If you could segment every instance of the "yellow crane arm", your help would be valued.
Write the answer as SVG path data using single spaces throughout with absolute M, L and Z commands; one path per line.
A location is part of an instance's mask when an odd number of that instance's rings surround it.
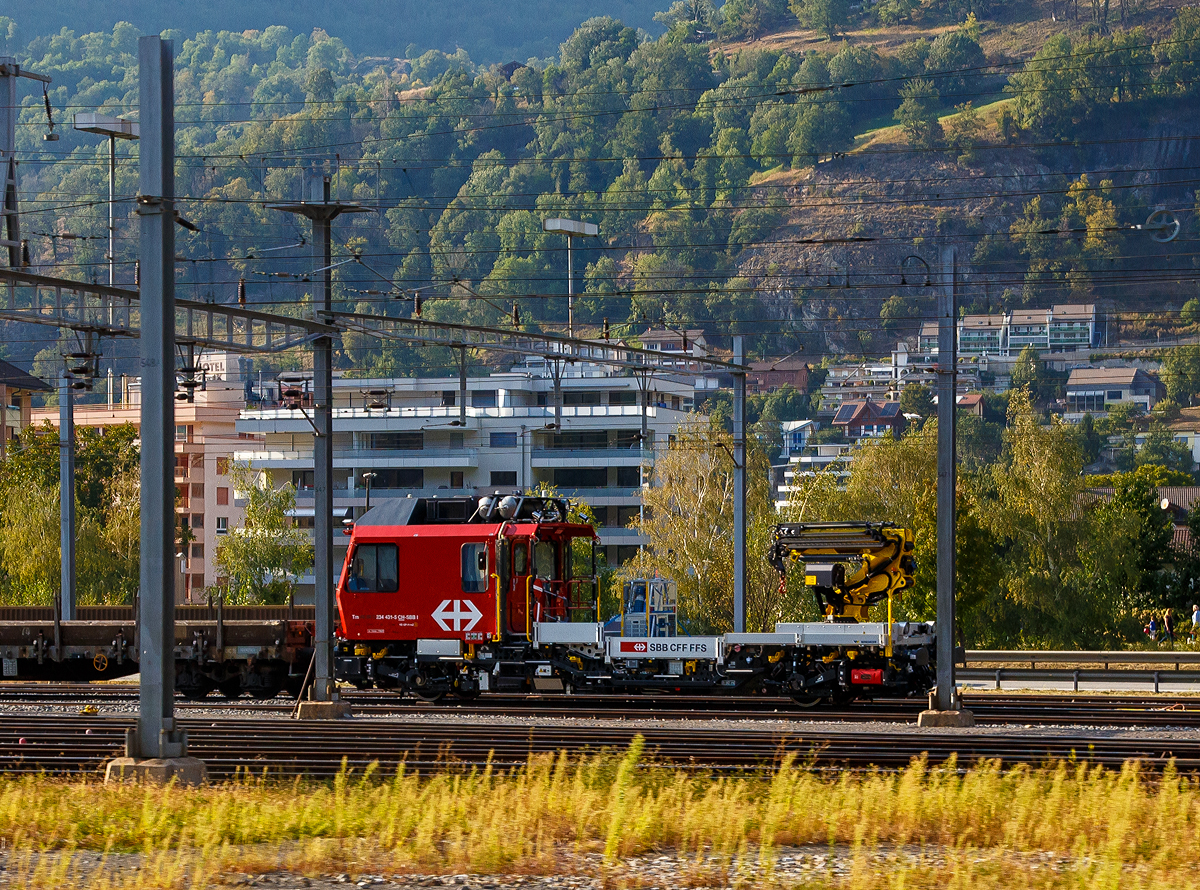
M 898 594 L 913 585 L 915 569 L 913 532 L 894 523 L 874 522 L 839 522 L 835 523 L 784 523 L 774 527 L 768 559 L 780 574 L 781 585 L 786 577 L 789 560 L 805 562 L 806 568 L 806 584 L 814 589 L 820 608 L 835 621 L 862 621 L 867 619 L 870 606 Z

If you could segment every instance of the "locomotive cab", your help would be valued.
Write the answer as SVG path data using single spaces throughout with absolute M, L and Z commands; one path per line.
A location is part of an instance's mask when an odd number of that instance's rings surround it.
M 467 696 L 490 688 L 502 678 L 501 664 L 525 659 L 521 653 L 536 646 L 537 628 L 548 624 L 596 623 L 598 610 L 593 527 L 568 521 L 568 502 L 558 498 L 499 494 L 476 498 L 407 498 L 386 502 L 366 513 L 355 524 L 337 592 L 342 636 L 337 665 L 339 676 L 363 687 L 374 685 L 405 689 L 433 698 L 451 691 Z
M 593 622 L 597 620 L 597 591 L 594 534 L 590 527 L 566 524 L 550 524 L 532 528 L 518 524 L 500 544 L 501 564 L 508 569 L 506 633 L 532 640 L 533 624 L 543 622 Z

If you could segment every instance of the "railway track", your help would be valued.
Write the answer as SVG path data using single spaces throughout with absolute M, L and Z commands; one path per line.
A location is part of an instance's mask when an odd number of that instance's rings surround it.
M 801 708 L 789 699 L 657 696 L 536 696 L 486 695 L 472 701 L 448 700 L 433 704 L 388 693 L 350 691 L 344 694 L 358 716 L 444 715 L 555 718 L 694 720 L 725 720 L 804 719 L 851 722 L 913 722 L 924 705 L 921 700 L 860 702 L 841 707 Z M 1012 694 L 964 695 L 964 700 L 980 724 L 1200 727 L 1200 697 L 1172 696 L 1102 696 L 1073 693 L 1069 694 Z M 0 687 L 0 704 L 96 705 L 136 703 L 136 687 L 59 684 L 5 684 Z M 225 710 L 231 714 L 290 713 L 293 702 L 283 697 L 267 700 L 244 698 L 230 700 L 213 697 L 200 702 L 176 701 L 181 716 L 197 710 Z
M 480 725 L 351 721 L 294 723 L 270 719 L 231 718 L 223 721 L 180 719 L 189 736 L 189 754 L 204 760 L 213 778 L 228 778 L 243 772 L 329 777 L 346 765 L 359 771 L 376 762 L 388 773 L 400 766 L 420 772 L 494 764 L 502 767 L 520 765 L 532 754 L 564 751 L 579 753 L 624 749 L 639 732 L 645 737 L 649 762 L 699 770 L 724 771 L 770 771 L 787 752 L 817 768 L 901 768 L 923 753 L 935 764 L 955 756 L 961 766 L 983 759 L 998 759 L 1006 765 L 1038 764 L 1067 759 L 1115 768 L 1134 758 L 1153 770 L 1174 759 L 1178 770 L 1200 771 L 1200 740 L 1091 738 L 1080 735 L 1033 736 L 1011 733 L 897 734 L 893 732 L 781 732 L 732 727 L 682 733 L 669 728 Z M 0 724 L 0 771 L 10 773 L 92 774 L 121 752 L 125 729 L 134 723 L 125 718 L 19 715 Z

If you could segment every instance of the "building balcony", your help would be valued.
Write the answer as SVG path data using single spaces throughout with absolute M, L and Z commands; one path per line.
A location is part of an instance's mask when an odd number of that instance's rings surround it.
M 377 505 L 382 502 L 402 498 L 458 497 L 473 496 L 484 493 L 474 488 L 455 489 L 436 487 L 426 487 L 417 489 L 403 488 L 386 488 L 372 487 L 370 494 L 372 504 Z M 341 511 L 348 507 L 366 507 L 366 486 L 359 486 L 354 489 L 334 487 L 333 492 L 333 503 L 335 510 Z M 296 504 L 298 509 L 311 510 L 315 502 L 315 494 L 311 488 L 302 488 L 296 492 Z M 240 506 L 244 506 L 244 502 L 239 498 L 236 503 Z
M 334 450 L 333 463 L 335 468 L 363 469 L 414 468 L 475 468 L 478 464 L 478 448 L 425 448 L 417 450 L 360 449 Z
M 636 546 L 648 543 L 648 538 L 644 535 L 640 534 L 638 530 L 633 528 L 607 527 L 598 527 L 596 530 L 601 546 Z
M 585 502 L 594 507 L 621 506 L 634 506 L 640 503 L 640 488 L 607 487 L 570 489 L 557 489 L 556 493 L 561 497 Z M 371 487 L 371 500 L 373 504 L 398 498 L 443 498 L 476 496 L 492 493 L 490 485 L 457 489 L 438 487 L 425 487 L 417 489 Z M 364 486 L 359 486 L 354 489 L 334 487 L 334 508 L 357 507 L 366 507 L 366 490 Z M 297 490 L 296 501 L 297 507 L 309 508 L 314 504 L 315 496 L 311 487 Z M 244 498 L 236 498 L 235 503 L 239 506 L 245 506 Z
M 416 431 L 423 426 L 436 425 L 439 429 L 460 418 L 460 410 L 457 406 L 422 407 L 393 407 L 389 409 L 335 408 L 333 412 L 334 432 Z M 248 433 L 302 433 L 311 435 L 313 428 L 304 412 L 283 408 L 243 409 L 237 422 L 237 431 Z M 467 407 L 465 413 L 467 430 L 490 426 L 509 420 L 531 427 L 540 427 L 554 420 L 556 412 L 553 405 L 486 408 Z M 619 406 L 564 406 L 561 410 L 562 419 L 579 421 L 596 420 L 608 425 L 617 418 L 626 421 L 619 426 L 630 427 L 640 424 L 642 409 L 639 405 Z M 675 420 L 687 412 L 658 404 L 646 408 L 647 417 L 653 419 L 662 416 Z
M 558 494 L 572 500 L 583 501 L 594 507 L 621 506 L 631 506 L 639 504 L 641 499 L 641 490 L 637 488 L 623 488 L 614 486 L 610 487 L 564 489 L 558 489 Z
M 531 467 L 536 468 L 623 467 L 634 467 L 653 460 L 653 453 L 652 449 L 627 448 L 580 449 L 535 447 L 531 452 Z
M 380 449 L 334 450 L 333 467 L 341 469 L 436 468 L 472 468 L 478 465 L 478 449 L 471 448 L 443 449 L 430 448 L 409 451 Z M 234 452 L 233 461 L 240 463 L 250 463 L 255 469 L 312 469 L 314 457 L 312 450 L 281 451 L 264 450 L 249 452 Z
M 240 464 L 249 464 L 258 469 L 312 469 L 314 459 L 312 450 L 303 451 L 299 450 L 284 451 L 274 450 L 258 450 L 254 451 L 235 451 L 232 456 L 234 462 Z

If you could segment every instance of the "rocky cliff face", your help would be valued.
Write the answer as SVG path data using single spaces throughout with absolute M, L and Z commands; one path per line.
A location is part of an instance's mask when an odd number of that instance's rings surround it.
M 1039 195 L 1050 226 L 1058 226 L 1057 210 L 1069 185 L 1086 172 L 1093 187 L 1110 178 L 1121 227 L 1144 223 L 1149 212 L 1160 206 L 1176 212 L 1186 232 L 1192 229 L 1200 171 L 1200 119 L 1161 107 L 1141 121 L 1123 121 L 1116 137 L 1104 127 L 1081 133 L 1075 145 L 1043 145 L 1026 136 L 1021 147 L 996 142 L 979 149 L 972 160 L 961 160 L 950 152 L 914 152 L 902 143 L 881 143 L 802 171 L 778 174 L 761 183 L 762 204 L 786 205 L 786 222 L 760 246 L 747 249 L 738 257 L 739 270 L 755 284 L 763 311 L 806 349 L 855 354 L 890 350 L 898 334 L 915 335 L 921 321 L 933 318 L 942 247 L 957 247 L 960 306 L 983 312 L 1021 304 L 1027 261 L 1013 246 L 1008 231 L 1027 203 Z M 1183 237 L 1170 245 L 1154 242 L 1147 233 L 1111 232 L 1116 259 L 1088 287 L 1070 286 L 1066 279 L 1048 283 L 1033 295 L 1039 306 L 1053 302 L 1111 301 L 1115 309 L 1176 308 L 1196 293 L 1192 254 Z M 902 297 L 912 314 L 885 330 L 880 308 L 893 294 Z M 992 251 L 979 251 L 979 244 L 990 236 Z M 930 266 L 933 287 L 926 287 L 925 262 Z M 1082 239 L 1080 234 L 1062 233 L 1051 238 Z

